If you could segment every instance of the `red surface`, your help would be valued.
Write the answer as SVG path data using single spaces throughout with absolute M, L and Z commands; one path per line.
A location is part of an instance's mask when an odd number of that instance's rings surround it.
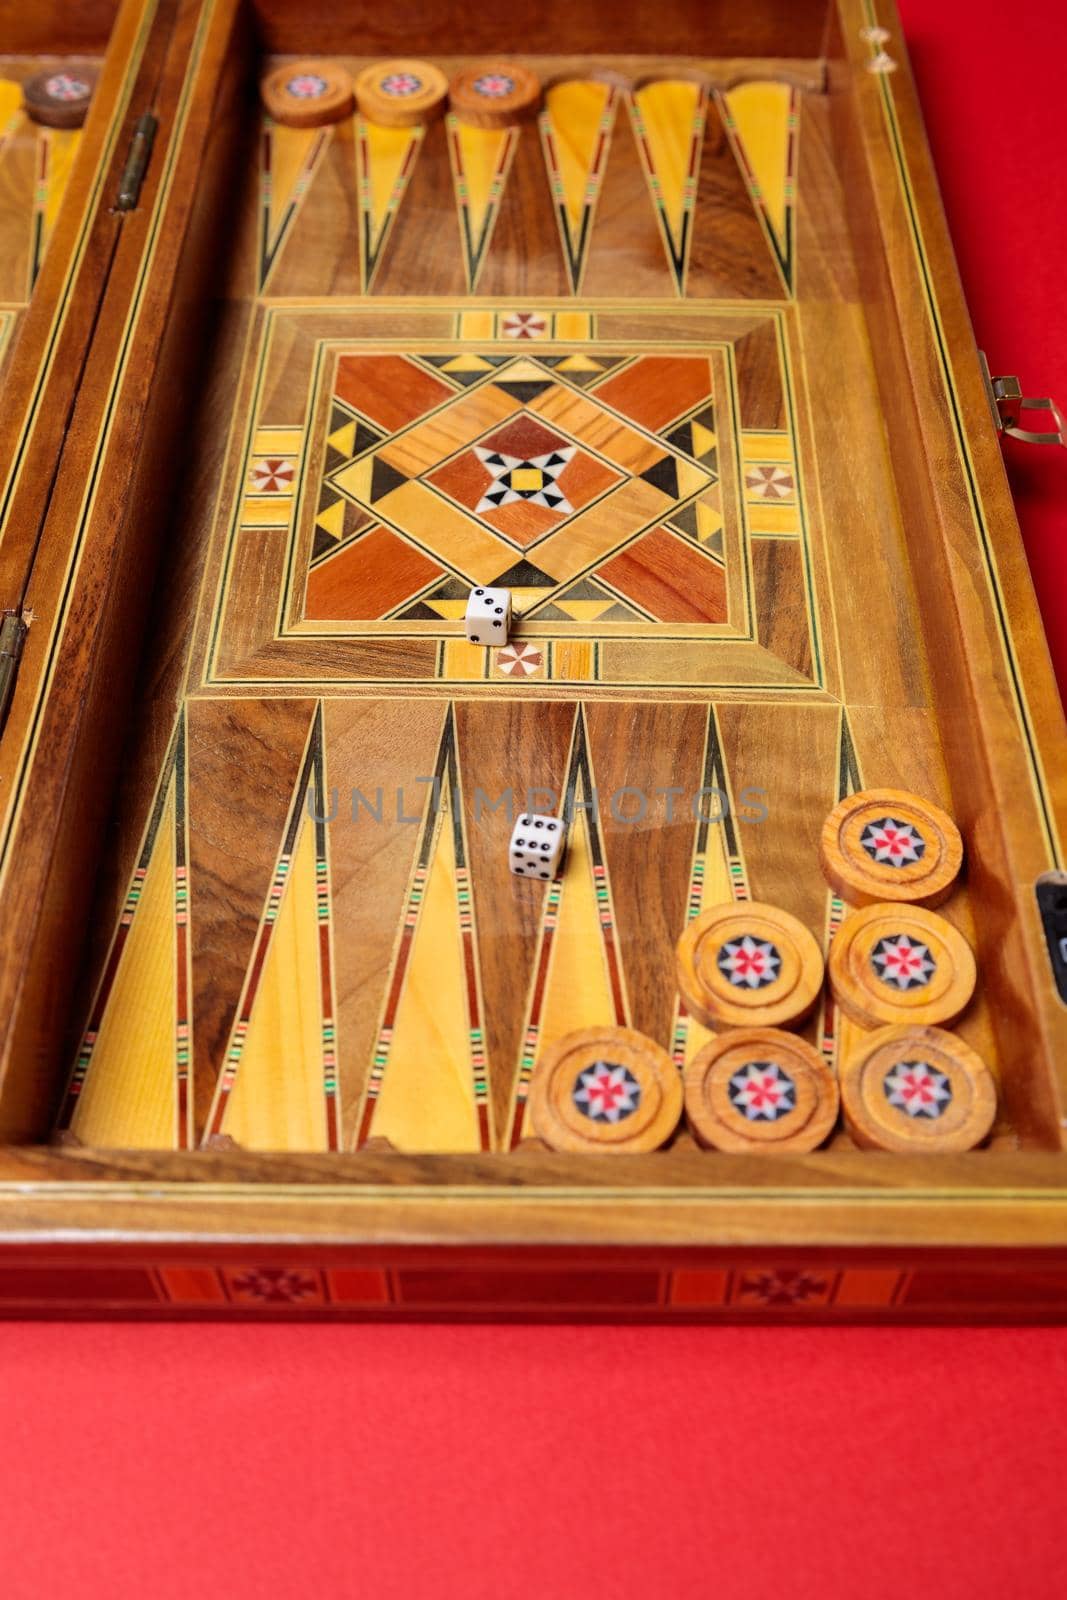
M 1061 1510 L 1067 1445 L 1067 1333 L 1042 1330 L 745 1330 L 34 1326 L 0 1325 L 0 1591 L 7 1600 L 243 1597 L 539 1597 L 712 1596 L 719 1600 L 830 1596 L 1042 1600 L 1067 1593 Z M 1056 0 L 1009 7 L 991 0 L 901 0 L 975 326 L 995 370 L 1018 372 L 1029 392 L 1067 395 L 1067 313 L 1064 294 L 1067 179 L 1061 157 L 1067 10 Z M 1067 452 L 1028 453 L 1011 449 L 1012 477 L 1049 632 L 1067 685 Z

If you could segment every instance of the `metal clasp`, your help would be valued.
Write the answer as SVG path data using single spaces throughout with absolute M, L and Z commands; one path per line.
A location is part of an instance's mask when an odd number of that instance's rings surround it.
M 118 211 L 136 210 L 158 127 L 158 120 L 152 113 L 146 113 L 137 120 L 120 182 L 116 205 Z
M 1051 444 L 1067 447 L 1067 422 L 1055 402 L 1050 398 L 1023 397 L 1019 379 L 1014 376 L 992 377 L 984 352 L 979 352 L 983 376 L 994 422 L 997 431 L 1031 444 Z M 1037 432 L 1019 426 L 1022 412 L 1045 413 L 1055 425 L 1050 430 Z

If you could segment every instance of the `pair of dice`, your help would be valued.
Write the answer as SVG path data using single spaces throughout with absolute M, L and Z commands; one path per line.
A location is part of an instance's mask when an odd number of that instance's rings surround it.
M 472 643 L 485 646 L 503 645 L 507 643 L 512 621 L 512 601 L 511 592 L 505 588 L 478 587 L 471 590 L 465 616 L 465 628 L 467 640 Z
M 518 817 L 512 833 L 509 849 L 509 868 L 514 875 L 546 880 L 556 877 L 562 859 L 566 836 L 566 827 L 561 819 L 544 814 L 526 813 Z

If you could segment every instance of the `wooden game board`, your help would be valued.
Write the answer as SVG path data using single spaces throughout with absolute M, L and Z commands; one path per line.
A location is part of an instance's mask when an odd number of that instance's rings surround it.
M 241 73 L 318 50 L 353 73 L 391 50 L 387 36 L 274 2 L 256 9 L 257 55 L 230 0 L 180 8 L 161 53 L 172 92 L 128 264 L 107 276 L 94 356 L 108 392 L 65 446 L 47 511 L 55 534 L 25 578 L 29 652 L 0 752 L 0 889 L 1 947 L 0 1307 L 189 1314 L 254 1313 L 909 1317 L 1056 1316 L 1067 1303 L 1067 1213 L 1060 1111 L 1067 1035 L 1034 887 L 1062 864 L 1063 727 L 899 36 L 888 6 L 760 6 L 748 20 L 672 5 L 651 38 L 556 15 L 558 55 L 509 48 L 549 86 L 540 119 L 499 130 L 467 128 L 450 115 L 413 128 L 381 129 L 356 113 L 326 128 L 284 128 L 253 107 Z M 781 904 L 829 945 L 847 909 L 818 871 L 819 829 L 837 800 L 872 785 L 914 790 L 952 811 L 966 837 L 969 875 L 942 911 L 979 951 L 979 992 L 955 1030 L 995 1071 L 1000 1112 L 987 1149 L 943 1160 L 861 1154 L 843 1131 L 813 1156 L 762 1159 L 700 1152 L 685 1133 L 656 1156 L 608 1159 L 550 1154 L 533 1139 L 526 1099 L 537 1056 L 569 1030 L 609 1022 L 647 1033 L 683 1068 L 709 1036 L 677 997 L 673 946 L 689 918 L 726 899 Z M 566 873 L 548 886 L 508 874 L 511 809 L 574 809 Z M 552 503 L 490 501 L 491 453 L 563 458 Z M 507 646 L 486 651 L 462 636 L 471 584 L 509 586 L 520 618 Z M 428 21 L 417 48 L 450 76 L 488 53 L 489 15 L 442 39 Z M 826 998 L 804 1032 L 836 1070 L 861 1034 Z

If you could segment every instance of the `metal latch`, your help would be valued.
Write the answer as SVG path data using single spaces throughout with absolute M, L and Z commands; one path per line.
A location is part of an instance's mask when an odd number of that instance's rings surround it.
M 991 377 L 987 360 L 983 352 L 979 352 L 983 376 L 996 431 L 1032 444 L 1053 444 L 1067 447 L 1067 422 L 1052 398 L 1032 398 L 1023 396 L 1019 379 L 1014 376 Z M 1023 411 L 1043 413 L 1055 424 L 1051 430 L 1036 432 L 1019 426 Z
M 141 189 L 148 166 L 158 126 L 158 119 L 152 113 L 147 113 L 138 118 L 132 137 L 129 151 L 120 181 L 116 209 L 120 211 L 131 211 L 137 208 Z
M 28 627 L 22 616 L 14 612 L 0 613 L 0 733 L 2 733 L 13 694 L 19 664 Z

